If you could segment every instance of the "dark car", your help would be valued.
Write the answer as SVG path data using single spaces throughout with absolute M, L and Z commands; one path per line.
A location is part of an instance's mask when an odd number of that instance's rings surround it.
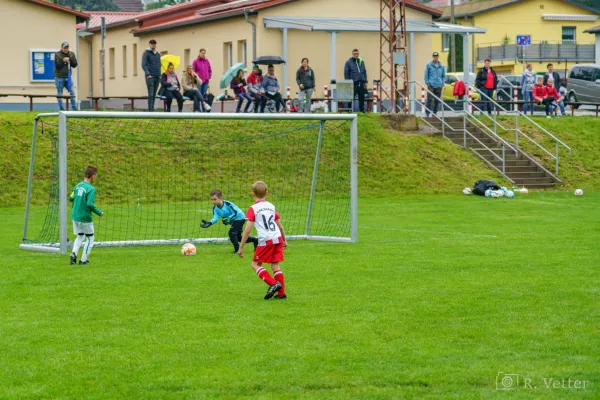
M 496 99 L 500 101 L 510 101 L 514 100 L 513 86 L 518 88 L 518 100 L 523 100 L 523 95 L 521 90 L 520 85 L 521 76 L 517 75 L 498 75 L 498 83 L 496 95 Z

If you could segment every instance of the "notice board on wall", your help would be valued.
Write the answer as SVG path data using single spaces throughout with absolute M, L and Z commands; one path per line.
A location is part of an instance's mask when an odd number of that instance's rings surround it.
M 59 50 L 45 49 L 29 49 L 30 67 L 30 82 L 54 82 L 54 61 L 55 53 Z

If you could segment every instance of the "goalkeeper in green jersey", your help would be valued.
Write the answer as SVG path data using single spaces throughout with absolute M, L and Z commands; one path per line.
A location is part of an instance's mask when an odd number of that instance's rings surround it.
M 84 237 L 87 238 L 79 265 L 89 264 L 88 258 L 93 246 L 94 240 L 94 228 L 92 220 L 92 212 L 100 216 L 105 215 L 102 211 L 96 207 L 94 203 L 96 190 L 92 184 L 97 179 L 98 169 L 92 166 L 86 166 L 84 174 L 84 180 L 76 185 L 69 198 L 73 204 L 72 215 L 74 234 L 77 236 L 74 243 L 72 252 L 70 256 L 70 264 L 73 265 L 77 263 L 77 254 L 84 241 Z

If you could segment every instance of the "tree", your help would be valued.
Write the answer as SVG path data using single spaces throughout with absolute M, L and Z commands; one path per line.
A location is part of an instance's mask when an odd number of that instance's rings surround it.
M 113 0 L 53 0 L 53 3 L 68 7 L 73 9 L 87 11 L 122 11 L 119 7 L 114 4 Z
M 455 48 L 456 60 L 456 68 L 457 72 L 464 72 L 463 55 L 463 38 L 460 34 L 455 34 L 455 42 L 456 50 Z M 450 48 L 448 54 L 447 66 L 450 66 L 452 61 L 452 52 Z
M 163 7 L 175 5 L 188 2 L 192 0 L 160 0 L 157 2 L 148 4 L 145 6 L 145 10 L 151 10 L 163 8 Z

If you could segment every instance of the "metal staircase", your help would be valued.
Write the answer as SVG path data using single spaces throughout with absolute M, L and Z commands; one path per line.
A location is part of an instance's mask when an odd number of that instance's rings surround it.
M 509 128 L 498 121 L 495 116 L 486 115 L 478 118 L 472 114 L 474 110 L 480 110 L 477 105 L 469 99 L 465 99 L 463 109 L 455 110 L 442 100 L 438 98 L 441 103 L 442 110 L 431 117 L 419 116 L 422 121 L 452 142 L 470 150 L 485 162 L 488 166 L 501 174 L 514 184 L 531 188 L 547 188 L 562 183 L 558 176 L 559 160 L 559 145 L 571 151 L 568 146 L 528 117 L 518 111 L 506 110 L 492 99 L 487 98 L 495 107 L 506 115 L 514 117 L 514 128 Z M 553 154 L 523 132 L 519 127 L 519 118 L 524 119 L 537 128 L 539 132 L 548 136 L 555 142 L 555 153 Z M 524 151 L 519 145 L 519 138 L 527 140 L 555 160 L 555 172 L 551 172 L 543 163 Z M 515 141 L 510 143 L 497 133 L 510 132 L 510 138 L 514 134 Z M 435 95 L 417 81 L 411 81 L 411 84 L 419 85 L 427 95 L 435 97 Z M 422 103 L 420 109 L 429 111 Z M 413 103 L 411 109 L 417 110 Z

